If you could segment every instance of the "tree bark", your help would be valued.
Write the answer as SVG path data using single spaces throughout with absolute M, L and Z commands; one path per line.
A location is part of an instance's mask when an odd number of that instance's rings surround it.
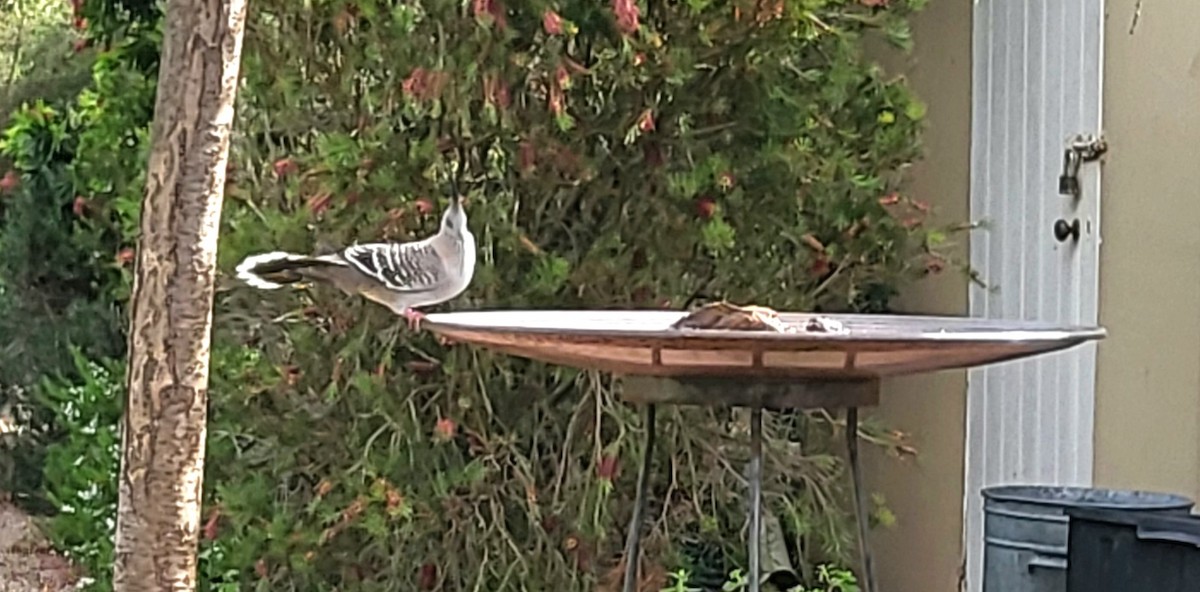
M 206 411 L 217 242 L 246 10 L 246 0 L 170 0 L 166 7 L 163 45 L 133 289 L 129 355 L 114 569 L 114 592 L 195 590 L 206 423 Z

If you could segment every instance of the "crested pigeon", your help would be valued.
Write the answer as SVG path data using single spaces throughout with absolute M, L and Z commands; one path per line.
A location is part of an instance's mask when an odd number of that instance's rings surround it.
M 332 254 L 320 255 L 303 255 L 278 251 L 249 255 L 236 267 L 237 276 L 251 286 L 261 289 L 275 289 L 307 280 L 325 281 L 349 295 L 357 294 L 385 306 L 407 319 L 415 330 L 423 316 L 416 308 L 438 304 L 455 298 L 465 290 L 472 280 L 476 261 L 476 241 L 468 227 L 461 197 L 455 197 L 444 213 L 438 233 L 421 240 L 404 243 L 384 242 L 352 245 Z

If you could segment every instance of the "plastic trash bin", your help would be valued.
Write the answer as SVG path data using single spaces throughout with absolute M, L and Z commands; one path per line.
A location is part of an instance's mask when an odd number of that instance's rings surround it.
M 1200 516 L 1192 515 L 1179 516 L 1110 510 L 1072 509 L 1067 512 L 1070 520 L 1068 550 L 1068 592 L 1195 592 L 1200 590 Z
M 1067 592 L 1069 518 L 1065 511 L 1079 508 L 1102 509 L 1117 509 L 1140 513 L 1187 515 L 1195 503 L 1192 499 L 1164 493 L 1047 486 L 1023 485 L 994 487 L 983 490 L 985 519 L 984 528 L 985 543 L 984 558 L 983 592 Z

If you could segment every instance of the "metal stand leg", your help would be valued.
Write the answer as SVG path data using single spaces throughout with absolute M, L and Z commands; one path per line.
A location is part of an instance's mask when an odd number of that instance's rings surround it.
M 858 408 L 852 407 L 847 410 L 847 444 L 849 455 L 850 468 L 855 500 L 855 514 L 858 533 L 858 540 L 860 555 L 862 563 L 861 588 L 862 592 L 877 592 L 874 575 L 873 562 L 867 539 L 868 519 L 866 502 L 858 453 Z
M 760 549 L 762 516 L 762 410 L 759 406 L 751 409 L 751 455 L 749 472 L 750 490 L 750 526 L 748 538 L 749 592 L 759 592 L 761 583 Z
M 646 432 L 644 454 L 638 476 L 635 503 L 630 523 L 625 550 L 625 556 L 626 566 L 623 587 L 623 592 L 636 592 L 638 585 L 638 579 L 637 574 L 640 561 L 640 532 L 648 488 L 649 470 L 652 462 L 655 437 L 656 407 L 653 403 L 646 407 L 646 419 L 645 426 Z

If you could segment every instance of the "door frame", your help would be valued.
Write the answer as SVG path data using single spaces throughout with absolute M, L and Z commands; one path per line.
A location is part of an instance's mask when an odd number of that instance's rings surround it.
M 989 285 L 1005 274 L 1003 262 L 1036 256 L 1043 283 L 1038 286 L 1055 285 L 1046 276 L 1066 242 L 1051 256 L 1039 231 L 1049 236 L 1053 217 L 1077 215 L 1082 227 L 1081 238 L 1065 261 L 1078 261 L 1078 268 L 1071 268 L 1064 293 L 1078 296 L 1077 322 L 1092 324 L 1098 322 L 1101 178 L 1098 164 L 1084 164 L 1078 172 L 1082 198 L 1072 206 L 1070 198 L 1057 195 L 1057 179 L 1069 138 L 1079 133 L 1102 135 L 1105 0 L 974 0 L 972 19 L 972 56 L 970 194 L 971 220 L 984 221 L 983 228 L 970 238 L 971 262 Z M 1034 483 L 1090 486 L 1094 471 L 1095 343 L 1059 354 L 968 371 L 963 503 L 963 554 L 959 587 L 970 592 L 981 591 L 983 535 L 981 487 L 998 483 Z M 1001 296 L 986 288 L 971 286 L 968 297 L 971 316 L 1010 317 L 1025 315 L 1025 297 L 1032 295 L 1022 281 L 1022 288 Z M 1013 200 L 1040 208 L 1031 227 L 1034 240 L 1013 240 L 1013 230 L 988 227 L 986 214 L 1012 207 Z M 1029 413 L 1013 409 L 1007 398 L 1061 401 L 1053 418 L 1043 425 L 1025 425 Z M 1033 435 L 1053 450 L 1037 453 L 1034 461 L 1012 463 L 1003 458 L 1005 442 Z M 1041 371 L 1048 367 L 1061 374 L 1064 360 L 1072 359 L 1068 379 L 1048 388 Z M 997 307 L 1006 298 L 1021 298 L 1021 315 L 1012 314 L 1011 306 Z M 1006 377 L 1008 385 L 1021 378 L 1017 395 L 997 377 Z M 1056 114 L 1049 106 L 1050 96 L 1063 98 Z M 1057 310 L 1060 314 L 1070 296 L 1057 296 Z M 1012 169 L 1021 166 L 1020 183 L 1013 183 Z M 1045 430 L 1064 423 L 1072 425 L 1070 430 Z M 1013 80 L 1013 71 L 1021 71 L 1024 80 Z M 1006 215 L 1010 223 L 1018 218 L 1011 209 Z M 1040 78 L 1030 85 L 1030 71 Z M 1028 121 L 1033 112 L 1043 120 Z M 999 240 L 1000 256 L 991 241 Z

